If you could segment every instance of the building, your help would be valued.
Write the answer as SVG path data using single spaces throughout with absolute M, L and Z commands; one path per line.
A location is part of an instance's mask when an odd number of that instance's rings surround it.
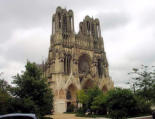
M 47 61 L 43 65 L 44 76 L 48 78 L 48 82 L 53 90 L 54 96 L 54 108 L 55 112 L 61 113 L 66 111 L 67 107 L 71 104 L 77 105 L 76 96 L 76 92 L 81 89 L 87 89 L 92 87 L 97 86 L 104 91 L 106 91 L 114 87 L 113 81 L 111 79 L 109 75 L 108 68 L 108 64 L 104 47 L 103 39 L 101 35 L 100 23 L 98 19 L 91 18 L 87 15 L 84 19 L 79 25 L 79 32 L 76 34 L 74 31 L 74 15 L 72 10 L 68 10 L 58 7 L 55 13 L 52 18 L 52 34 L 50 40 L 50 45 L 48 57 Z

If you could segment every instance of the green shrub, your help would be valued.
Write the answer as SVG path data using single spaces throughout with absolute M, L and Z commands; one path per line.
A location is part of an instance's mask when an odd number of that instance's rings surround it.
M 138 96 L 135 96 L 137 103 L 137 107 L 139 112 L 137 112 L 141 115 L 142 114 L 151 114 L 151 103 L 147 101 L 143 98 Z
M 78 94 L 79 96 L 80 102 L 83 103 L 83 106 L 77 110 L 77 115 L 80 116 L 90 116 L 95 114 L 96 115 L 105 115 L 110 117 L 114 119 L 123 119 L 129 117 L 133 117 L 142 115 L 146 115 L 150 114 L 151 110 L 150 108 L 151 104 L 147 99 L 146 101 L 143 97 L 139 97 L 132 92 L 131 90 L 127 89 L 116 88 L 107 92 L 108 93 L 104 94 L 100 92 L 101 90 L 96 88 L 94 89 L 89 89 L 86 91 L 82 91 Z M 90 115 L 85 115 L 85 112 L 89 109 L 90 111 Z M 95 93 L 96 92 L 98 93 Z M 83 95 L 80 95 L 81 94 Z
M 68 107 L 67 105 L 67 112 L 74 112 L 75 108 L 76 107 L 72 104 L 71 103 Z
M 83 107 L 79 107 L 81 108 L 78 108 L 76 113 L 79 115 L 80 114 L 84 115 L 86 111 Z
M 130 116 L 134 116 L 138 114 L 140 111 L 139 106 L 138 108 L 138 103 L 134 95 L 130 90 L 126 89 L 123 89 L 117 88 L 115 89 L 114 89 L 108 92 L 107 99 L 107 104 L 109 115 L 113 118 L 121 118 Z
M 120 110 L 114 110 L 109 113 L 109 114 L 112 119 L 125 119 L 127 116 L 127 112 Z
M 91 105 L 91 110 L 96 114 L 104 115 L 102 114 L 106 115 L 107 114 L 106 101 L 106 95 L 101 94 L 96 97 L 94 99 Z

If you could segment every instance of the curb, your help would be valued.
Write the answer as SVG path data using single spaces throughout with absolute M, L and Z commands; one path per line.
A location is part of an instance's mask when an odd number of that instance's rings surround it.
M 151 115 L 149 116 L 137 117 L 131 118 L 127 118 L 130 119 L 152 119 L 152 116 Z
M 149 116 L 138 117 L 126 118 L 129 119 L 152 119 L 152 116 L 151 115 Z M 110 118 L 91 118 L 94 119 L 112 119 Z

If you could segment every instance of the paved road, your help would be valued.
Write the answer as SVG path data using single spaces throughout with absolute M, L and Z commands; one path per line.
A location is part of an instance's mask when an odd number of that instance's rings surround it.
M 152 116 L 147 116 L 143 117 L 131 118 L 129 119 L 152 119 Z
M 53 119 L 91 119 L 93 118 L 88 118 L 76 117 L 75 114 L 55 114 L 51 116 Z
M 54 119 L 94 119 L 92 118 L 88 118 L 80 117 L 76 117 L 75 114 L 56 114 L 49 116 L 52 117 Z M 141 118 L 143 117 L 133 118 L 129 118 L 132 119 L 152 119 L 152 117 L 151 116 L 147 116 L 145 117 Z M 109 119 L 107 118 L 94 118 L 97 119 Z

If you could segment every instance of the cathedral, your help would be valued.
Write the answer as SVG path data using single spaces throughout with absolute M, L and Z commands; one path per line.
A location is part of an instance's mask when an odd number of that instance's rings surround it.
M 77 100 L 76 96 L 78 90 L 91 88 L 97 86 L 105 92 L 113 88 L 114 84 L 109 75 L 108 66 L 108 62 L 106 57 L 106 53 L 104 47 L 103 39 L 101 35 L 100 23 L 98 19 L 95 19 L 88 16 L 85 17 L 82 22 L 79 23 L 79 32 L 75 34 L 74 27 L 74 15 L 72 10 L 68 10 L 57 7 L 55 14 L 53 14 L 52 19 L 52 31 L 50 39 L 50 46 L 47 60 L 42 66 L 43 72 L 43 76 L 47 78 L 54 95 L 54 112 L 61 113 L 66 112 L 68 106 L 72 104 L 77 106 Z

